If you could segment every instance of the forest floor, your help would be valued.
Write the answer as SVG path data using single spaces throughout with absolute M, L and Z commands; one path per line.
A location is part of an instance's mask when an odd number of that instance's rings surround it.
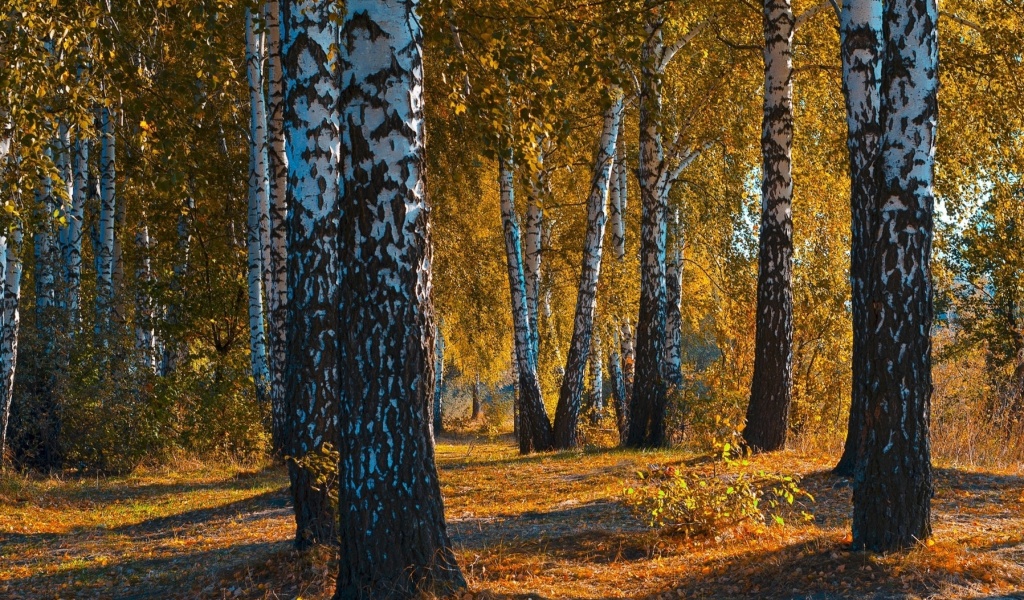
M 753 459 L 747 468 L 797 474 L 816 501 L 804 507 L 813 520 L 788 519 L 784 525 L 742 525 L 713 538 L 685 540 L 654 533 L 635 519 L 619 501 L 637 471 L 654 464 L 706 470 L 707 462 L 681 452 L 636 452 L 609 450 L 518 457 L 510 439 L 443 438 L 437 450 L 450 532 L 474 598 L 540 599 L 811 598 L 1024 598 L 1024 553 L 1024 478 L 1018 473 L 936 468 L 936 496 L 933 505 L 934 542 L 900 555 L 877 556 L 849 551 L 850 482 L 828 475 L 830 461 L 788 452 Z M 168 598 L 329 598 L 335 569 L 326 549 L 300 558 L 290 548 L 293 523 L 288 500 L 286 471 L 280 466 L 249 470 L 236 466 L 193 465 L 175 470 L 145 471 L 121 478 L 0 476 L 0 598 L 14 600 L 41 598 L 161 599 Z

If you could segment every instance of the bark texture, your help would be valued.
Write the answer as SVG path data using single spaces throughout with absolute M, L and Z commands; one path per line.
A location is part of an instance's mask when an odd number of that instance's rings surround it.
M 544 404 L 537 371 L 537 356 L 532 342 L 526 286 L 522 256 L 521 235 L 514 204 L 513 170 L 510 157 L 506 151 L 499 159 L 499 180 L 501 208 L 513 316 L 515 361 L 518 372 L 520 421 L 519 436 L 520 452 L 524 454 L 552 449 L 554 443 L 552 427 Z
M 341 428 L 339 509 L 342 523 L 338 580 L 335 598 L 412 598 L 425 591 L 444 597 L 466 586 L 448 537 L 430 430 L 430 416 L 434 383 L 434 314 L 432 300 L 430 209 L 425 187 L 422 35 L 415 0 L 349 0 L 340 33 L 343 60 L 341 112 L 344 123 L 343 165 L 344 189 L 340 243 L 341 337 Z
M 908 548 L 931 536 L 930 503 L 933 492 L 930 460 L 929 415 L 932 388 L 930 331 L 933 314 L 930 263 L 933 230 L 935 137 L 938 120 L 938 10 L 935 0 L 896 0 L 885 3 L 883 16 L 884 50 L 880 108 L 882 128 L 880 190 L 875 206 L 877 222 L 871 261 L 866 344 L 871 352 L 864 372 L 866 389 L 864 419 L 853 486 L 853 548 L 886 551 Z
M 337 45 L 338 35 L 336 4 L 330 0 L 286 0 L 281 3 L 285 35 L 282 46 L 288 173 L 288 301 L 287 316 L 288 356 L 284 377 L 287 439 L 286 448 L 296 520 L 296 545 L 301 549 L 315 543 L 332 543 L 336 537 L 336 518 L 327 486 L 316 482 L 320 475 L 308 459 L 322 452 L 327 444 L 337 446 L 338 430 L 338 250 L 340 133 Z
M 555 447 L 561 449 L 576 448 L 580 442 L 578 433 L 579 417 L 584 389 L 585 372 L 590 356 L 597 302 L 597 289 L 600 273 L 607 216 L 607 206 L 616 145 L 622 116 L 623 101 L 621 91 L 617 88 L 611 90 L 612 103 L 605 111 L 603 128 L 596 155 L 587 205 L 587 223 L 572 335 L 557 406 L 554 427 Z
M 850 265 L 851 301 L 853 333 L 852 378 L 849 424 L 843 454 L 833 472 L 839 476 L 853 477 L 863 421 L 866 389 L 865 368 L 871 353 L 867 345 L 870 256 L 875 232 L 875 204 L 878 193 L 878 183 L 881 135 L 879 117 L 882 58 L 884 49 L 882 37 L 882 0 L 848 0 L 843 3 L 840 22 L 841 54 L 843 69 L 843 89 L 846 103 L 848 131 L 849 169 L 851 185 L 851 242 Z
M 793 302 L 791 281 L 793 252 L 791 206 L 793 189 L 792 168 L 793 105 L 792 100 L 792 46 L 795 21 L 790 0 L 765 0 L 763 15 L 765 45 L 764 52 L 764 109 L 761 144 L 762 154 L 762 196 L 757 297 L 754 370 L 743 438 L 754 452 L 779 450 L 785 446 L 791 397 L 792 373 Z

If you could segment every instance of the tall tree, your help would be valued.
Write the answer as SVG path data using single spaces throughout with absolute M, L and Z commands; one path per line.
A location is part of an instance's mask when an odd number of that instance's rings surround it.
M 562 449 L 573 448 L 579 445 L 578 431 L 579 417 L 584 389 L 585 372 L 590 355 L 597 301 L 597 289 L 600 273 L 609 195 L 609 187 L 622 115 L 623 99 L 621 90 L 614 86 L 609 92 L 611 102 L 604 112 L 603 127 L 596 154 L 587 206 L 587 223 L 574 320 L 574 326 L 558 401 L 554 427 L 555 447 Z
M 343 58 L 341 115 L 344 121 L 343 196 L 342 225 L 339 229 L 340 273 L 341 371 L 345 373 L 341 386 L 340 483 L 338 503 L 342 526 L 338 581 L 335 598 L 412 598 L 427 590 L 446 595 L 465 587 L 447 533 L 429 426 L 434 380 L 434 326 L 429 205 L 425 187 L 422 38 L 416 0 L 351 0 L 346 3 L 340 38 Z
M 116 148 L 114 134 L 114 119 L 111 99 L 105 97 L 98 116 L 101 147 L 99 180 L 100 198 L 96 259 L 97 284 L 96 299 L 96 319 L 95 330 L 98 337 L 105 337 L 111 331 L 114 296 L 114 254 L 116 202 Z
M 851 402 L 846 440 L 842 456 L 833 473 L 848 477 L 853 475 L 861 435 L 866 389 L 865 369 L 872 352 L 867 344 L 870 255 L 875 235 L 875 204 L 878 193 L 880 127 L 879 114 L 882 56 L 884 49 L 882 35 L 882 0 L 848 0 L 843 3 L 840 15 L 840 35 L 843 76 L 842 84 L 846 105 L 847 118 L 850 184 L 851 226 L 850 274 L 853 335 Z
M 871 353 L 864 370 L 866 391 L 862 429 L 853 487 L 853 546 L 859 549 L 886 551 L 910 547 L 931 536 L 930 503 L 933 492 L 930 461 L 929 412 L 932 388 L 930 331 L 933 314 L 930 260 L 933 232 L 935 135 L 938 122 L 938 10 L 936 0 L 895 0 L 885 3 L 883 11 L 884 52 L 882 72 L 880 116 L 882 127 L 880 188 L 874 204 L 876 222 L 870 266 L 867 346 Z
M 554 442 L 552 427 L 545 408 L 537 368 L 537 354 L 532 343 L 533 337 L 530 325 L 526 283 L 523 264 L 521 234 L 515 209 L 514 172 L 512 164 L 511 149 L 499 153 L 499 176 L 500 204 L 504 235 L 513 318 L 514 336 L 515 367 L 518 372 L 519 394 L 519 444 L 521 453 L 550 450 Z
M 743 438 L 753 451 L 771 451 L 783 448 L 786 440 L 792 383 L 793 300 L 792 291 L 792 259 L 793 251 L 791 206 L 793 189 L 792 168 L 793 113 L 792 52 L 795 21 L 790 0 L 765 0 L 763 7 L 764 40 L 764 110 L 761 142 L 762 156 L 761 216 L 759 236 L 759 262 L 757 294 L 754 370 Z
M 667 307 L 666 314 L 665 371 L 664 375 L 668 384 L 678 389 L 682 384 L 682 310 L 681 303 L 684 241 L 681 221 L 678 207 L 672 207 L 668 228 L 668 243 L 666 277 L 666 289 Z
M 270 246 L 270 264 L 263 267 L 270 272 L 267 311 L 271 382 L 272 438 L 275 452 L 283 452 L 285 440 L 284 375 L 287 353 L 287 193 L 288 171 L 284 123 L 284 93 L 282 74 L 280 1 L 268 0 L 265 4 L 268 142 Z
M 636 364 L 630 404 L 626 444 L 631 447 L 661 447 L 668 443 L 665 427 L 667 388 L 665 378 L 664 353 L 667 310 L 666 245 L 669 193 L 684 169 L 699 155 L 703 147 L 687 152 L 677 144 L 684 138 L 678 135 L 667 153 L 663 140 L 663 77 L 673 57 L 707 27 L 707 21 L 696 25 L 672 44 L 665 44 L 664 37 L 665 18 L 656 6 L 646 17 L 645 26 L 646 37 L 642 47 L 639 104 L 639 127 L 640 164 L 637 172 L 641 193 L 641 265 L 640 308 L 636 328 Z
M 21 285 L 23 266 L 21 259 L 23 236 L 21 219 L 16 217 L 3 244 L 4 250 L 2 308 L 2 323 L 0 323 L 0 468 L 6 459 L 8 427 L 12 403 L 14 398 L 14 384 L 17 362 L 20 319 Z
M 269 407 L 270 377 L 265 324 L 265 300 L 264 289 L 266 281 L 265 259 L 269 256 L 269 242 L 264 234 L 267 229 L 265 210 L 268 204 L 269 188 L 267 165 L 266 121 L 263 87 L 263 76 L 262 35 L 257 33 L 252 12 L 247 8 L 245 14 L 245 32 L 247 75 L 250 105 L 250 153 L 248 182 L 247 255 L 248 275 L 247 280 L 251 370 L 258 400 Z
M 285 372 L 286 446 L 292 494 L 296 515 L 296 545 L 301 549 L 316 543 L 331 543 L 335 538 L 335 516 L 329 489 L 318 481 L 317 461 L 311 460 L 328 445 L 337 444 L 339 378 L 338 373 L 338 254 L 337 243 L 341 193 L 338 162 L 341 151 L 338 72 L 338 16 L 333 0 L 285 0 L 282 4 L 282 20 L 285 33 L 282 45 L 288 176 L 288 356 Z

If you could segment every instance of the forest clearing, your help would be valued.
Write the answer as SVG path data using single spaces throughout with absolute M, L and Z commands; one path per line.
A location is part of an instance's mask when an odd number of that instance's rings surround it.
M 612 449 L 518 457 L 512 439 L 467 434 L 440 440 L 436 454 L 453 542 L 473 597 L 554 599 L 673 598 L 1006 598 L 1024 586 L 1024 505 L 1021 474 L 936 466 L 935 526 L 937 542 L 906 554 L 880 557 L 849 551 L 849 481 L 829 476 L 830 463 L 792 451 L 753 460 L 750 469 L 770 467 L 798 474 L 817 501 L 805 505 L 814 521 L 789 520 L 784 526 L 745 523 L 710 539 L 689 540 L 658 536 L 621 505 L 622 492 L 637 470 L 652 464 L 706 464 L 708 459 L 677 451 L 636 452 Z M 6 551 L 0 570 L 0 591 L 11 600 L 54 598 L 231 598 L 260 599 L 300 597 L 309 600 L 331 598 L 337 566 L 326 551 L 302 557 L 292 550 L 293 520 L 288 504 L 286 472 L 279 467 L 248 468 L 183 465 L 181 471 L 158 470 L 120 478 L 50 480 L 6 479 L 0 492 L 0 543 Z
M 368 600 L 779 598 L 1024 599 L 1024 7 L 1019 0 L 458 0 L 0 0 L 0 598 L 228 598 Z

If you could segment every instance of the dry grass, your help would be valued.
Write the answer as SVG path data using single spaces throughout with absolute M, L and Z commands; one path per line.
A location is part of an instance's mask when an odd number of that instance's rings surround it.
M 682 540 L 660 536 L 639 525 L 618 502 L 623 487 L 637 468 L 670 462 L 688 468 L 707 468 L 706 464 L 680 451 L 641 453 L 613 450 L 518 457 L 509 439 L 448 438 L 437 446 L 449 526 L 472 590 L 479 595 L 527 598 L 999 598 L 1024 588 L 1024 479 L 1012 471 L 988 472 L 941 468 L 936 470 L 937 495 L 934 504 L 935 543 L 904 554 L 880 557 L 848 552 L 850 492 L 847 482 L 827 475 L 828 461 L 791 451 L 755 459 L 750 467 L 804 474 L 804 486 L 816 496 L 813 522 L 768 527 L 749 523 L 712 539 Z M 333 570 L 327 549 L 302 558 L 290 551 L 291 522 L 284 469 L 196 466 L 187 472 L 159 471 L 106 479 L 34 479 L 9 476 L 0 480 L 0 598 L 330 598 Z

